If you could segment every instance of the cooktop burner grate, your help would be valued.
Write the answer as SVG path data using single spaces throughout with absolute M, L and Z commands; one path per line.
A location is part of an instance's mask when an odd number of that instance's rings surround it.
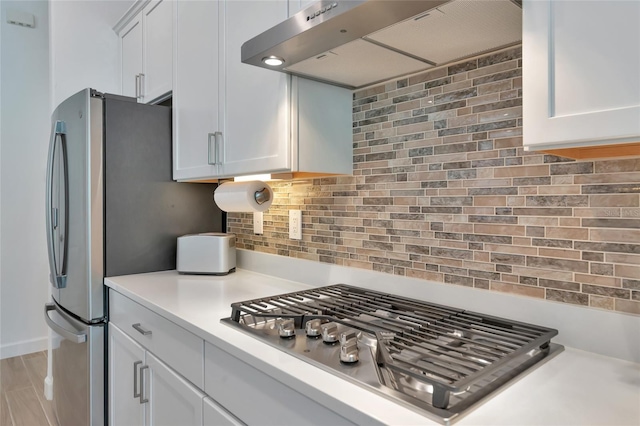
M 358 330 L 375 342 L 372 346 L 373 362 L 378 370 L 377 376 L 382 385 L 419 400 L 419 407 L 425 402 L 436 409 L 449 410 L 444 415 L 459 412 L 451 406 L 458 404 L 466 407 L 548 355 L 551 338 L 557 335 L 556 330 L 398 296 L 341 284 L 232 304 L 232 317 L 227 321 L 255 330 L 274 329 L 277 321 L 292 320 L 295 329 L 304 329 L 307 322 L 318 319 L 323 323 L 337 323 L 346 328 Z

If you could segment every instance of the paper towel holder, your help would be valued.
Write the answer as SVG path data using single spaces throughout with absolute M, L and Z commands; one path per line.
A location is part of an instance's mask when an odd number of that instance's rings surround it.
M 254 180 L 255 181 L 231 182 L 225 182 L 219 185 L 214 194 L 214 200 L 217 205 L 222 211 L 231 212 L 255 212 L 253 211 L 263 212 L 267 210 L 273 202 L 274 196 L 271 188 L 265 182 Z
M 265 187 L 260 190 L 255 192 L 254 195 L 255 201 L 260 205 L 270 200 L 270 191 Z

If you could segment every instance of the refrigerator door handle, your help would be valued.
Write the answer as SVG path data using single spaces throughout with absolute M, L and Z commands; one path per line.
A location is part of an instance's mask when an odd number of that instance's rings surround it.
M 47 236 L 47 244 L 51 283 L 54 284 L 55 280 L 55 252 L 54 247 L 55 235 L 54 231 L 57 227 L 57 223 L 54 223 L 54 215 L 57 219 L 58 214 L 57 209 L 54 209 L 52 201 L 53 193 L 54 156 L 56 140 L 63 123 L 57 120 L 53 125 L 51 132 L 51 137 L 49 145 L 46 179 L 46 188 L 45 201 Z
M 66 235 L 61 235 L 63 243 L 62 253 L 56 253 L 55 247 L 56 241 L 56 231 L 62 224 L 62 231 L 66 233 L 68 222 L 68 171 L 65 145 L 64 140 L 66 133 L 66 127 L 64 121 L 55 121 L 52 128 L 49 149 L 46 182 L 46 198 L 45 202 L 46 208 L 47 240 L 49 264 L 50 268 L 50 278 L 51 282 L 55 288 L 66 288 L 66 253 L 68 245 Z M 53 191 L 55 167 L 54 165 L 57 151 L 57 142 L 59 137 L 60 139 L 60 150 L 63 156 L 62 162 L 63 166 L 64 203 L 62 223 L 60 223 L 60 208 L 53 206 Z M 60 273 L 58 270 L 58 263 L 60 263 Z
M 72 342 L 80 344 L 86 342 L 87 336 L 85 333 L 77 333 L 66 329 L 56 323 L 50 316 L 48 312 L 53 310 L 57 310 L 55 303 L 46 303 L 44 311 L 45 321 L 52 330 L 59 334 L 66 339 Z

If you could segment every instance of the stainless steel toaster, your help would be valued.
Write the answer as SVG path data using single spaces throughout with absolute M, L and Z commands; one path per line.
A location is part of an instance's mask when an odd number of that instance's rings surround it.
M 180 236 L 177 240 L 177 269 L 180 274 L 198 274 L 225 275 L 236 270 L 236 261 L 235 234 L 215 233 L 204 233 Z

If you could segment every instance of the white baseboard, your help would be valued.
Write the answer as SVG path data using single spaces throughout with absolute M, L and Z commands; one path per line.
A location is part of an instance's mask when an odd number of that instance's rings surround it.
M 0 359 L 10 358 L 12 357 L 19 356 L 35 352 L 43 351 L 47 350 L 48 344 L 48 340 L 47 336 L 39 338 L 21 341 L 0 346 Z

